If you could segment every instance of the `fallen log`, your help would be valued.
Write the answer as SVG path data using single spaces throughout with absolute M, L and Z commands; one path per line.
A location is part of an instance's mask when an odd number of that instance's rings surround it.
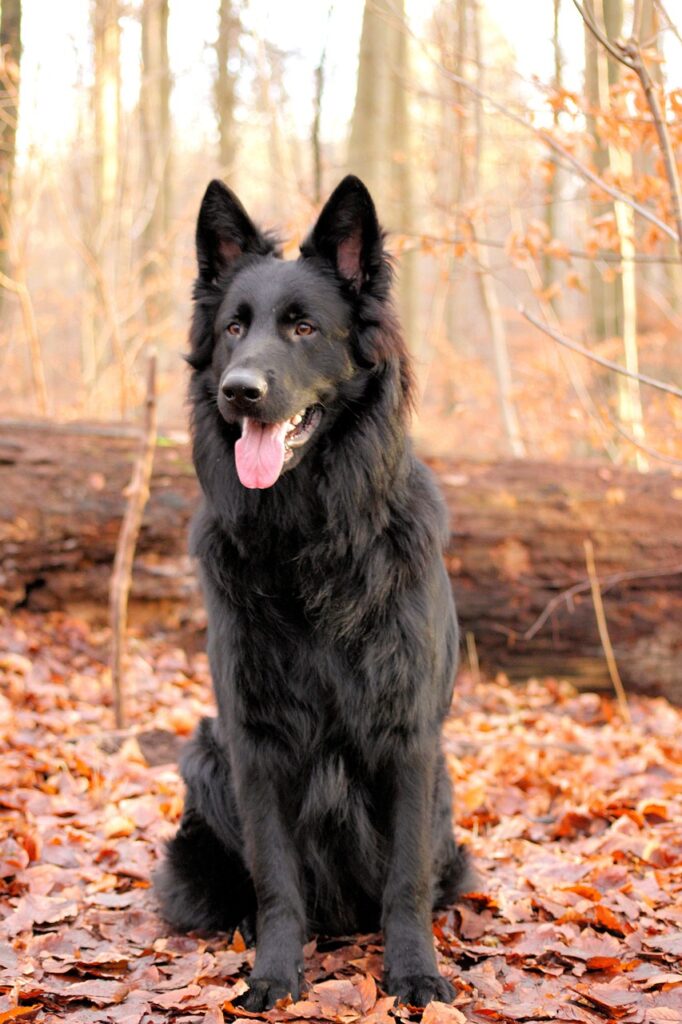
M 486 464 L 454 459 L 433 461 L 450 513 L 452 530 L 446 558 L 463 630 L 485 671 L 504 671 L 512 678 L 553 675 L 592 689 L 610 688 L 584 561 L 584 539 L 592 540 L 610 637 L 625 685 L 632 690 L 661 693 L 682 704 L 682 482 L 667 472 L 640 473 L 592 462 L 564 464 L 511 460 Z M 98 609 L 105 617 L 110 571 L 138 436 L 133 430 L 93 425 L 0 424 L 0 601 L 5 607 Z M 131 615 L 174 625 L 203 621 L 192 564 L 186 554 L 187 525 L 199 494 L 186 441 L 159 438 L 149 500 L 138 544 L 131 599 Z

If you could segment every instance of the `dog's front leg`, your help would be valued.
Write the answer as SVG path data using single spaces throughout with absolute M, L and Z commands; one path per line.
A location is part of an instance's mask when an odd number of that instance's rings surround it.
M 291 833 L 287 827 L 272 779 L 264 769 L 262 757 L 254 758 L 242 767 L 240 801 L 246 854 L 256 893 L 257 903 L 257 940 L 255 964 L 250 979 L 250 989 L 241 999 L 242 1007 L 256 1013 L 272 1007 L 276 1001 L 290 993 L 294 1000 L 298 999 L 303 973 L 303 946 L 305 930 L 305 903 L 300 866 Z
M 395 772 L 390 859 L 383 898 L 382 919 L 385 943 L 385 986 L 388 993 L 397 996 L 401 1003 L 423 1007 L 433 999 L 449 1002 L 455 997 L 451 984 L 439 974 L 434 951 L 431 921 L 433 892 L 431 836 L 435 757 L 432 752 L 404 754 L 404 760 L 394 766 Z

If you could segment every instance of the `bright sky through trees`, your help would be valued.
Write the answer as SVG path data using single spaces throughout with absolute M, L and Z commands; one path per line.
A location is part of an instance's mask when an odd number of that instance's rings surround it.
M 22 86 L 19 148 L 23 155 L 33 146 L 52 153 L 71 146 L 78 133 L 78 119 L 88 101 L 86 86 L 91 83 L 88 0 L 62 0 L 58 4 L 39 0 L 24 0 Z M 319 0 L 292 0 L 286 4 L 265 0 L 252 0 L 244 17 L 245 27 L 293 56 L 287 66 L 286 83 L 292 110 L 302 133 L 307 133 L 311 115 L 313 70 L 327 41 L 327 82 L 324 99 L 323 134 L 328 140 L 344 136 L 354 99 L 362 0 L 345 0 L 331 9 Z M 169 41 L 175 84 L 172 100 L 176 138 L 192 147 L 212 137 L 215 130 L 209 102 L 213 53 L 208 45 L 215 37 L 215 3 L 171 2 Z M 549 80 L 552 72 L 551 33 L 551 4 L 543 0 L 527 0 L 521 7 L 506 0 L 487 0 L 486 16 L 515 53 L 517 70 L 527 79 Z M 139 87 L 139 23 L 130 16 L 122 22 L 123 106 L 133 107 Z M 582 26 L 572 4 L 566 2 L 562 18 L 562 42 L 568 58 L 567 85 L 578 87 L 582 68 Z M 414 0 L 407 5 L 415 32 L 422 38 L 433 3 Z M 682 15 L 682 0 L 668 0 L 670 16 Z M 246 76 L 241 88 L 250 86 Z

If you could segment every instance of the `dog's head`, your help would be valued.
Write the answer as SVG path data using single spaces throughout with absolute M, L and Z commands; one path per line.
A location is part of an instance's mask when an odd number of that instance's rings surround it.
M 271 237 L 258 230 L 235 195 L 221 181 L 213 181 L 206 191 L 199 214 L 196 237 L 199 276 L 195 290 L 196 309 L 189 362 L 198 371 L 208 370 L 220 416 L 240 434 L 235 444 L 236 467 L 241 484 L 251 489 L 272 487 L 282 472 L 295 466 L 338 415 L 340 409 L 359 399 L 368 377 L 388 361 L 405 358 L 396 330 L 388 343 L 386 302 L 391 274 L 373 201 L 364 184 L 351 175 L 341 182 L 327 202 L 295 261 L 282 261 Z

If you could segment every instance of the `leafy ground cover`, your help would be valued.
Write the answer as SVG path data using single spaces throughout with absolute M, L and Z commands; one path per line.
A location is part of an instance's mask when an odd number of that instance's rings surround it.
M 124 735 L 113 732 L 106 653 L 107 634 L 70 617 L 21 615 L 0 620 L 0 1021 L 138 1024 L 167 1021 L 196 1024 L 251 1017 L 271 1021 L 389 1022 L 393 1019 L 438 1022 L 540 1021 L 645 1024 L 682 1023 L 682 713 L 662 700 L 631 699 L 632 724 L 624 723 L 610 699 L 578 692 L 552 679 L 511 689 L 504 681 L 478 682 L 462 674 L 444 744 L 455 785 L 458 836 L 471 847 L 479 873 L 474 892 L 433 922 L 441 968 L 458 990 L 454 1007 L 434 1003 L 425 1011 L 394 1005 L 381 989 L 382 951 L 378 934 L 314 940 L 307 947 L 307 994 L 264 1014 L 251 1016 L 234 1008 L 254 956 L 239 937 L 174 935 L 156 913 L 149 879 L 166 838 L 173 832 L 183 802 L 176 762 L 179 747 L 200 716 L 213 710 L 205 655 L 189 655 L 169 637 L 137 638 L 131 645 L 128 704 L 131 727 Z

